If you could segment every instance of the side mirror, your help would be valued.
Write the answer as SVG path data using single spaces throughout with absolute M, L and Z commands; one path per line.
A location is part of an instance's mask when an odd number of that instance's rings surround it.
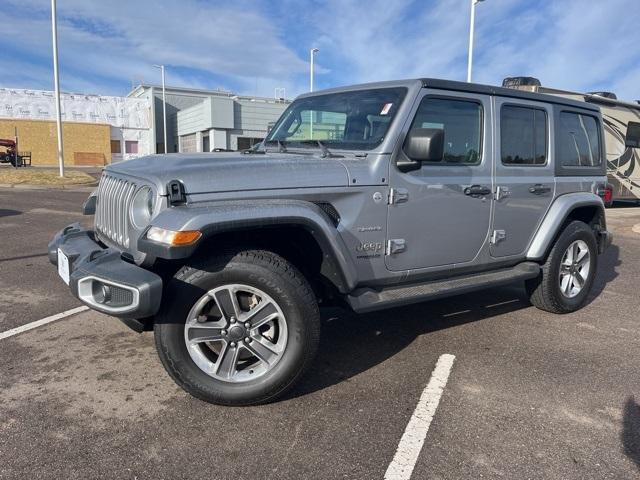
M 444 130 L 431 128 L 417 128 L 411 130 L 407 136 L 404 145 L 405 154 L 412 160 L 418 162 L 437 162 L 442 161 L 444 154 Z
M 626 147 L 636 148 L 640 148 L 640 123 L 636 122 L 629 122 L 627 128 L 627 132 L 625 142 Z

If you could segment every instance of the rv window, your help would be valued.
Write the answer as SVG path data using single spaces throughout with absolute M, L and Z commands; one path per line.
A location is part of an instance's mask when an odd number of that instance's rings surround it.
M 601 165 L 601 155 L 600 138 L 597 119 L 591 116 L 570 112 L 560 112 L 560 123 L 558 137 L 559 147 L 559 158 L 561 166 L 570 167 L 593 167 Z
M 627 147 L 636 148 L 640 148 L 640 123 L 636 122 L 629 122 L 627 128 L 626 141 L 625 143 Z
M 506 165 L 546 165 L 547 137 L 547 119 L 546 114 L 543 110 L 517 106 L 504 105 L 501 110 L 501 155 L 502 163 Z

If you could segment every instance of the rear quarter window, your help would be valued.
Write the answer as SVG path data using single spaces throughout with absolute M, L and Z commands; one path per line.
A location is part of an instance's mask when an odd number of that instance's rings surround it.
M 566 176 L 605 175 L 604 149 L 601 128 L 601 120 L 595 112 L 570 111 L 562 109 L 556 114 L 555 129 L 556 174 Z
M 596 167 L 602 164 L 599 128 L 598 122 L 596 118 L 592 116 L 570 112 L 560 112 L 560 121 L 558 139 L 560 148 L 559 153 L 560 164 L 565 167 Z

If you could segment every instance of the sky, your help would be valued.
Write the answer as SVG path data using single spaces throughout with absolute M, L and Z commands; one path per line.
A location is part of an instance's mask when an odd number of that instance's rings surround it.
M 285 88 L 287 98 L 309 90 L 309 48 L 317 47 L 315 89 L 380 80 L 425 77 L 466 80 L 470 0 L 247 0 L 225 1 L 203 0 L 58 0 L 58 27 L 61 87 L 64 91 L 124 96 L 138 83 L 160 84 L 160 72 L 152 64 L 166 64 L 167 85 L 230 90 L 240 94 L 274 96 L 274 88 Z M 505 76 L 537 76 L 545 86 L 578 91 L 613 91 L 623 100 L 640 100 L 640 0 L 485 0 L 476 7 L 476 28 L 473 81 L 498 86 Z M 49 0 L 0 0 L 0 9 L 3 13 L 0 40 L 0 87 L 53 90 L 50 5 Z

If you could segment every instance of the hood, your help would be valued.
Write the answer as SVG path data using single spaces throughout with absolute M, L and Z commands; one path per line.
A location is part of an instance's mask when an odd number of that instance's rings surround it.
M 187 195 L 207 193 L 250 190 L 325 187 L 340 187 L 349 185 L 349 176 L 346 167 L 337 159 L 309 155 L 282 153 L 254 154 L 226 153 L 184 154 L 152 155 L 109 165 L 106 170 L 113 173 L 140 178 L 155 184 L 160 195 L 166 195 L 166 184 L 172 180 L 180 180 L 184 185 Z

